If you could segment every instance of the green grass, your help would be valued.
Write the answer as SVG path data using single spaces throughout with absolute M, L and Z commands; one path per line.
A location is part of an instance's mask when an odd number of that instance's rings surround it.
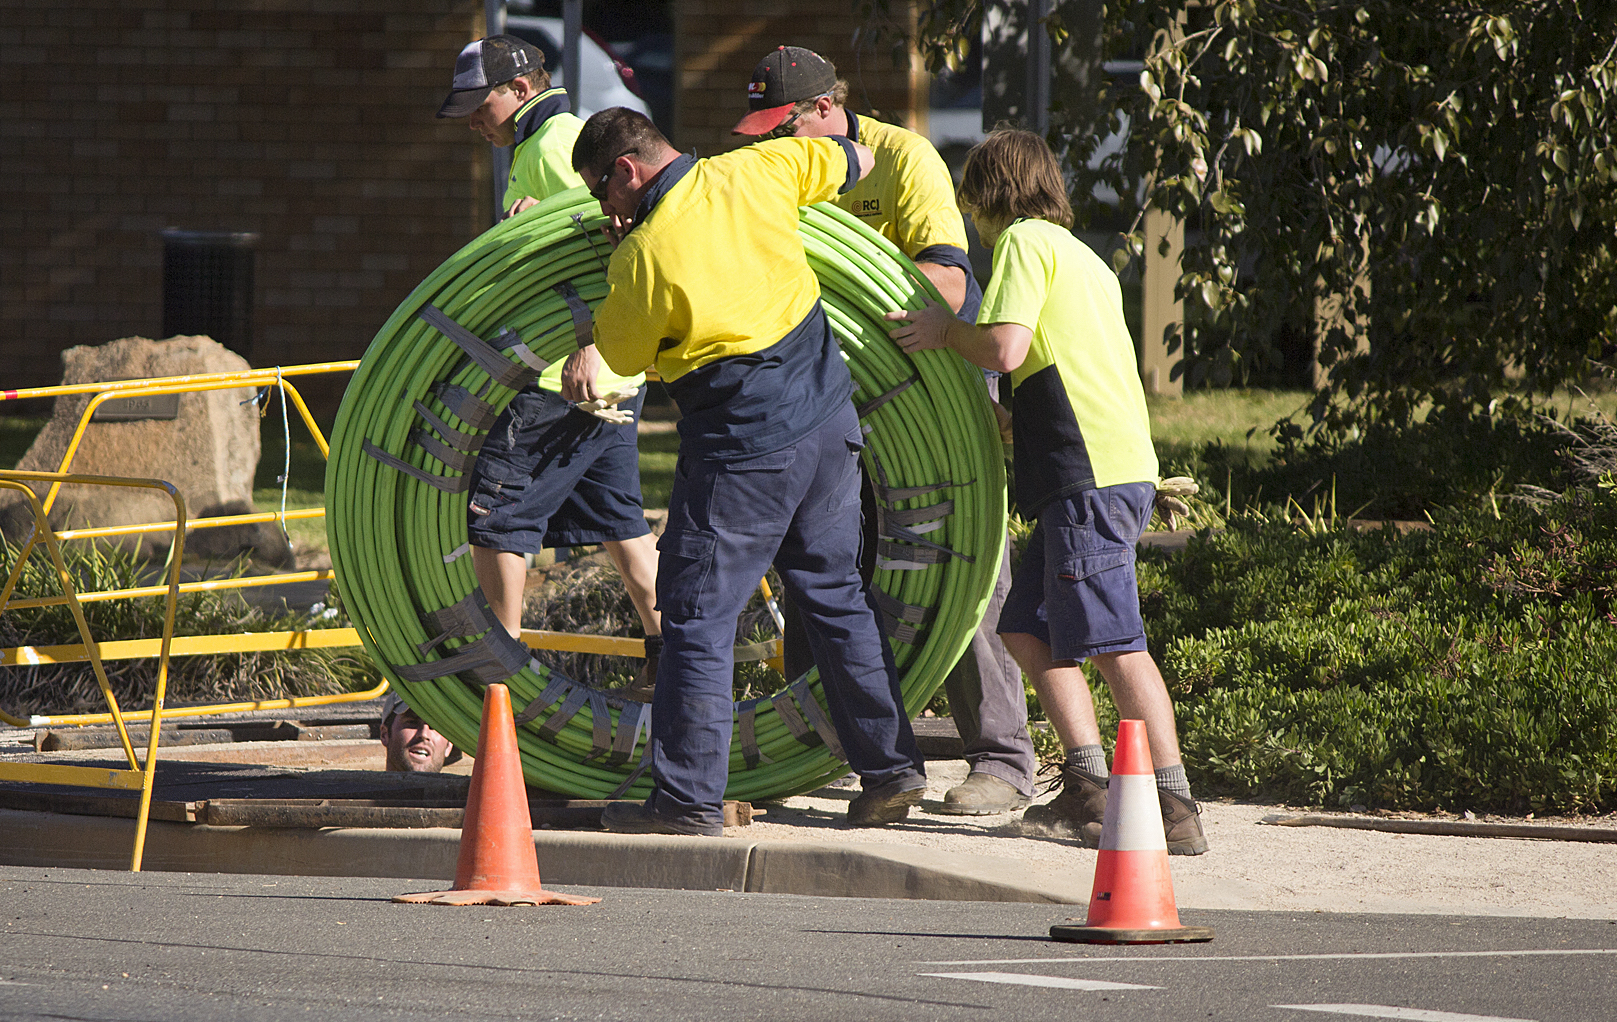
M 291 431 L 291 458 L 286 491 L 286 509 L 291 510 L 323 506 L 325 463 L 317 445 L 300 424 L 294 424 Z M 261 454 L 254 481 L 253 502 L 258 511 L 280 511 L 282 494 L 280 477 L 286 464 L 284 438 L 279 416 L 273 413 L 261 421 Z M 302 567 L 324 562 L 328 548 L 324 519 L 288 521 L 287 531 Z
M 22 417 L 2 416 L 0 420 L 0 468 L 9 469 L 14 468 L 24 455 L 38 433 L 49 419 L 45 417 Z
M 1275 443 L 1267 430 L 1281 417 L 1304 410 L 1310 398 L 1309 392 L 1277 390 L 1231 390 L 1193 392 L 1181 398 L 1147 396 L 1152 435 L 1160 459 L 1167 462 L 1200 450 L 1207 442 L 1220 441 L 1234 454 L 1252 464 L 1260 463 L 1275 449 Z

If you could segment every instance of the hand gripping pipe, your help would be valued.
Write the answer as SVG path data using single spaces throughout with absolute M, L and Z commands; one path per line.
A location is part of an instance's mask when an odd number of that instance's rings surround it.
M 567 357 L 607 288 L 604 271 L 610 255 L 597 205 L 582 188 L 558 195 L 493 228 L 451 257 L 418 286 L 378 331 L 346 391 L 333 432 L 325 486 L 330 548 L 341 597 L 376 664 L 423 718 L 464 750 L 476 748 L 484 684 L 504 681 L 519 712 L 519 747 L 526 780 L 536 787 L 575 797 L 644 797 L 651 784 L 642 766 L 650 706 L 588 688 L 542 666 L 498 627 L 485 609 L 467 550 L 465 477 L 494 417 L 543 363 Z M 888 339 L 883 313 L 938 300 L 935 291 L 896 247 L 842 211 L 823 205 L 802 210 L 800 234 L 857 389 L 855 397 L 869 439 L 863 461 L 876 486 L 884 520 L 876 575 L 908 713 L 917 714 L 967 647 L 996 581 L 1006 528 L 1005 475 L 998 432 L 978 370 L 949 351 L 905 355 Z M 846 772 L 815 671 L 769 697 L 737 704 L 727 797 L 744 800 L 776 798 L 813 789 Z

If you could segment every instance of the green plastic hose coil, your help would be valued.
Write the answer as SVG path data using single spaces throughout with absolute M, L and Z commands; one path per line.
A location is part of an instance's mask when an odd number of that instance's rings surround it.
M 326 482 L 329 542 L 341 598 L 378 666 L 424 720 L 463 749 L 476 748 L 483 692 L 468 672 L 408 681 L 399 672 L 454 656 L 477 636 L 434 641 L 441 631 L 423 616 L 455 606 L 478 586 L 467 544 L 465 482 L 479 429 L 450 408 L 478 418 L 453 387 L 478 396 L 493 412 L 504 408 L 516 391 L 493 380 L 505 364 L 530 370 L 515 339 L 546 363 L 575 351 L 574 311 L 556 285 L 570 284 L 592 310 L 606 295 L 605 269 L 610 256 L 597 203 L 581 188 L 557 195 L 488 231 L 445 262 L 414 290 L 376 334 L 345 394 L 332 435 Z M 998 432 L 978 370 L 950 352 L 903 353 L 888 339 L 884 313 L 938 299 L 930 284 L 892 244 L 834 206 L 803 209 L 799 230 L 831 323 L 858 389 L 858 406 L 914 381 L 861 418 L 868 434 L 865 469 L 892 489 L 938 487 L 888 504 L 893 511 L 954 503 L 936 519 L 897 528 L 915 530 L 899 548 L 942 558 L 915 569 L 877 569 L 874 584 L 907 608 L 909 642 L 891 638 L 908 714 L 919 712 L 969 644 L 998 576 L 1005 530 L 1005 477 Z M 519 709 L 547 691 L 552 700 L 518 730 L 525 779 L 536 787 L 578 797 L 645 796 L 651 780 L 634 772 L 642 757 L 649 714 L 643 704 L 592 692 L 531 660 L 505 680 Z M 733 741 L 727 797 L 748 800 L 780 797 L 816 788 L 848 769 L 804 722 L 827 719 L 814 672 L 765 701 L 737 706 L 738 731 L 745 711 L 753 741 Z M 481 363 L 419 315 L 428 305 L 491 346 L 502 364 Z

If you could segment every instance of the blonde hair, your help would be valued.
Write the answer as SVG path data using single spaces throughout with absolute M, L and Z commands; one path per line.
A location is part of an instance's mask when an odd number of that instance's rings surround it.
M 828 93 L 835 106 L 842 107 L 846 105 L 849 93 L 849 86 L 848 81 L 838 78 L 833 87 Z M 820 97 L 816 96 L 797 101 L 787 118 L 800 117 L 814 108 Z
M 976 218 L 980 216 L 1008 223 L 1020 218 L 1042 219 L 1070 229 L 1073 223 L 1073 215 L 1059 163 L 1043 137 L 1033 132 L 1016 129 L 996 129 L 968 153 L 958 194 L 959 204 Z
M 535 92 L 544 92 L 550 88 L 550 75 L 548 71 L 542 68 L 536 71 L 516 77 L 528 82 Z M 514 79 L 493 87 L 490 94 L 502 94 L 511 91 L 511 82 L 518 79 Z

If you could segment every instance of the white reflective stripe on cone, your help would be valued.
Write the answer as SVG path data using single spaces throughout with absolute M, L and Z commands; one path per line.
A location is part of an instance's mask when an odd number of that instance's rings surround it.
M 1154 775 L 1125 775 L 1114 773 L 1110 776 L 1107 807 L 1099 848 L 1103 850 L 1124 851 L 1167 851 L 1161 815 L 1161 807 Z

